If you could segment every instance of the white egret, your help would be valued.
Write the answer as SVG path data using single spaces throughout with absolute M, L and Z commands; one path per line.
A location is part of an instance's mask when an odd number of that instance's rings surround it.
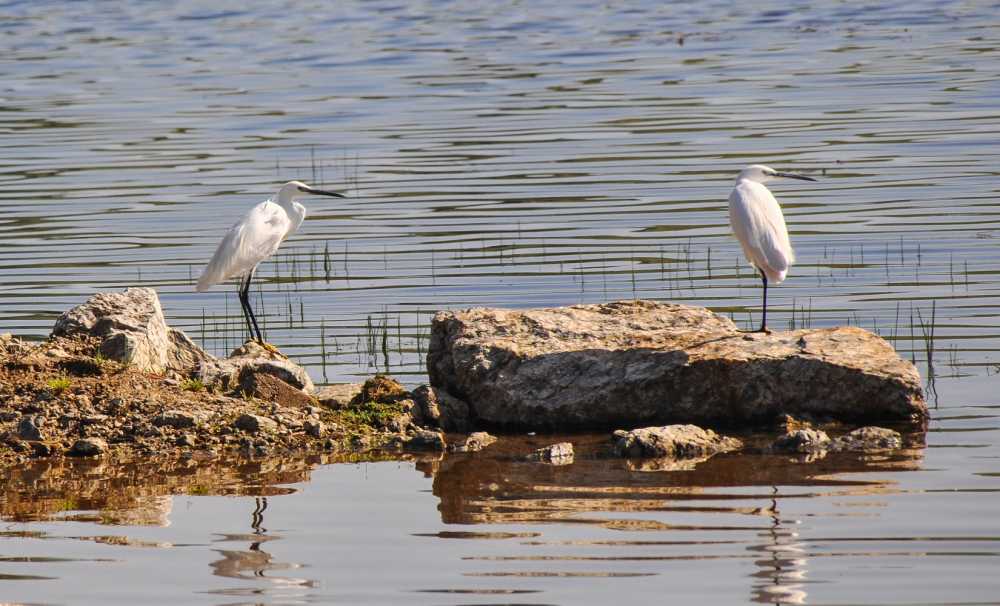
M 251 307 L 249 299 L 249 290 L 251 281 L 258 265 L 277 251 L 282 242 L 299 228 L 306 216 L 306 208 L 295 200 L 307 194 L 340 197 L 345 197 L 341 194 L 312 188 L 299 181 L 290 181 L 281 187 L 276 196 L 255 206 L 228 231 L 199 278 L 196 289 L 200 293 L 214 285 L 233 277 L 240 277 L 238 295 L 251 340 L 256 336 L 257 342 L 266 346 Z
M 816 179 L 798 174 L 778 171 L 763 165 L 750 165 L 740 172 L 729 198 L 729 215 L 732 231 L 738 240 L 747 259 L 760 274 L 763 286 L 763 298 L 761 327 L 756 332 L 769 333 L 766 323 L 768 282 L 779 284 L 784 280 L 795 257 L 781 209 L 774 196 L 763 184 L 778 178 L 790 178 L 811 181 Z

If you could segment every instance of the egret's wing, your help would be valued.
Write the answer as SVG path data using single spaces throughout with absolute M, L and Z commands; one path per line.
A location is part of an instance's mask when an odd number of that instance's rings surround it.
M 290 226 L 290 221 L 286 213 L 279 205 L 267 201 L 257 205 L 227 232 L 199 279 L 196 289 L 201 292 L 213 285 L 232 277 L 246 274 L 277 250 Z
M 730 221 L 734 234 L 740 242 L 746 256 L 751 263 L 766 274 L 770 282 L 779 283 L 784 280 L 787 271 L 795 259 L 793 250 L 790 244 L 784 219 L 779 205 L 769 190 L 760 183 L 746 181 L 738 184 L 731 194 L 729 201 Z

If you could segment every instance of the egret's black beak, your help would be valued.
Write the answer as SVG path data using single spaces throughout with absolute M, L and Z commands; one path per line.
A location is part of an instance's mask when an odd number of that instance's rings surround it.
M 784 172 L 776 172 L 775 175 L 779 177 L 796 179 L 800 180 L 811 181 L 815 182 L 816 180 L 814 178 L 794 173 Z
M 298 189 L 303 192 L 314 195 L 320 195 L 334 197 L 344 198 L 345 196 L 339 193 L 316 189 L 310 187 L 304 186 L 300 186 Z

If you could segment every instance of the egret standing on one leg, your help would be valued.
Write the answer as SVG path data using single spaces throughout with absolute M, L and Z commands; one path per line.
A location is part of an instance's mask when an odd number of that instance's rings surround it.
M 763 286 L 762 320 L 760 329 L 754 332 L 770 333 L 766 325 L 767 301 L 767 289 L 769 281 L 778 284 L 785 279 L 788 269 L 795 260 L 781 208 L 772 194 L 763 183 L 779 178 L 790 178 L 811 181 L 816 179 L 794 173 L 780 172 L 764 165 L 751 165 L 742 170 L 737 178 L 735 186 L 729 197 L 729 214 L 731 227 L 747 259 L 760 273 Z
M 258 265 L 277 251 L 282 242 L 299 228 L 306 215 L 306 208 L 295 200 L 306 194 L 345 197 L 341 194 L 315 189 L 299 181 L 291 181 L 282 186 L 276 196 L 255 206 L 229 230 L 199 278 L 196 290 L 201 292 L 218 283 L 233 277 L 240 277 L 239 298 L 251 340 L 255 337 L 259 343 L 266 346 L 249 302 L 249 290 L 251 281 Z

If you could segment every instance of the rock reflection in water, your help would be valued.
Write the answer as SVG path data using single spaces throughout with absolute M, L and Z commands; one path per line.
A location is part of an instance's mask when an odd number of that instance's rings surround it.
M 440 499 L 441 517 L 447 523 L 471 524 L 558 523 L 594 524 L 606 529 L 625 531 L 695 531 L 703 534 L 715 531 L 752 532 L 756 538 L 746 546 L 749 555 L 721 555 L 585 556 L 575 555 L 510 557 L 506 560 L 535 561 L 608 560 L 665 561 L 681 559 L 750 558 L 755 566 L 751 599 L 759 603 L 805 603 L 809 553 L 795 530 L 800 520 L 783 517 L 779 505 L 789 499 L 893 493 L 892 482 L 844 479 L 843 473 L 918 470 L 923 457 L 924 433 L 909 434 L 906 448 L 892 452 L 789 456 L 769 454 L 718 455 L 710 458 L 682 460 L 661 459 L 623 460 L 607 457 L 605 438 L 573 438 L 578 454 L 574 465 L 556 467 L 524 461 L 520 453 L 535 447 L 530 441 L 519 446 L 517 440 L 503 442 L 503 449 L 489 455 L 454 455 L 439 461 L 417 463 L 426 471 L 434 474 L 433 491 Z M 684 525 L 634 517 L 636 512 L 712 513 L 735 514 L 751 517 L 745 524 L 716 524 Z M 620 544 L 689 546 L 747 542 L 694 539 L 690 541 L 626 541 Z M 746 507 L 746 500 L 765 500 L 767 507 Z M 559 544 L 533 540 L 524 544 L 539 546 Z M 614 543 L 578 541 L 576 546 Z
M 313 468 L 331 459 L 316 456 L 265 460 L 239 459 L 209 462 L 176 459 L 150 460 L 123 465 L 110 465 L 99 461 L 68 459 L 42 460 L 25 467 L 3 470 L 3 488 L 0 492 L 0 516 L 10 521 L 74 520 L 122 526 L 129 525 L 168 526 L 171 507 L 171 496 L 177 494 L 208 495 L 253 495 L 266 496 L 294 492 L 280 485 L 307 481 Z
M 618 459 L 608 457 L 606 436 L 574 436 L 578 456 L 574 464 L 558 467 L 524 460 L 523 455 L 534 447 L 532 440 L 507 439 L 487 456 L 454 454 L 439 460 L 418 462 L 418 468 L 434 476 L 433 491 L 440 499 L 442 520 L 447 523 L 499 523 L 561 521 L 588 522 L 581 514 L 598 511 L 609 512 L 664 511 L 678 509 L 684 501 L 769 498 L 772 486 L 809 486 L 809 491 L 787 496 L 797 498 L 815 496 L 817 488 L 830 488 L 821 494 L 856 494 L 889 490 L 885 483 L 842 479 L 837 474 L 860 472 L 897 471 L 919 468 L 922 458 L 923 434 L 914 434 L 908 437 L 909 448 L 875 454 L 837 453 L 825 457 L 764 454 L 730 454 L 701 459 Z M 752 495 L 746 493 L 745 487 L 766 487 L 767 493 Z M 592 522 L 614 527 L 617 521 L 601 518 Z M 727 494 L 717 489 L 740 489 L 737 494 Z
M 65 460 L 46 461 L 21 469 L 7 470 L 0 496 L 0 514 L 9 521 L 74 520 L 126 526 L 171 524 L 172 494 L 253 496 L 246 533 L 217 534 L 208 567 L 214 576 L 239 583 L 210 589 L 208 593 L 253 600 L 262 595 L 298 600 L 314 594 L 325 574 L 320 565 L 310 576 L 294 572 L 320 563 L 302 555 L 297 561 L 278 561 L 267 544 L 283 538 L 266 527 L 273 495 L 295 493 L 289 485 L 308 481 L 316 467 L 331 463 L 404 458 L 431 479 L 443 524 L 570 524 L 579 528 L 569 540 L 547 540 L 544 527 L 449 531 L 413 534 L 439 540 L 467 540 L 471 546 L 484 539 L 516 542 L 514 551 L 462 554 L 461 561 L 480 563 L 458 573 L 463 579 L 514 579 L 630 577 L 641 578 L 675 573 L 678 564 L 698 560 L 739 560 L 753 565 L 749 597 L 759 603 L 806 603 L 810 558 L 818 557 L 796 531 L 805 516 L 820 515 L 811 504 L 860 495 L 894 494 L 894 483 L 869 474 L 919 469 L 923 455 L 923 434 L 911 434 L 904 449 L 871 453 L 832 453 L 826 456 L 792 456 L 757 453 L 727 454 L 699 460 L 629 460 L 611 457 L 607 435 L 589 435 L 507 438 L 478 453 L 344 457 L 325 455 L 263 460 L 242 459 L 208 462 L 153 460 L 129 466 L 111 466 L 91 461 Z M 572 464 L 557 466 L 525 458 L 536 448 L 565 439 L 573 442 L 576 456 Z M 47 536 L 43 533 L 36 538 L 67 538 L 134 547 L 169 547 L 174 545 L 125 536 Z M 470 586 L 418 588 L 423 591 L 484 591 L 474 583 Z M 608 540 L 608 532 L 621 533 L 622 540 Z M 787 514 L 792 503 L 805 514 Z M 505 590 L 529 591 L 519 583 Z M 289 544 L 283 552 L 295 553 L 296 544 Z M 862 479 L 846 475 L 863 472 L 869 475 Z M 629 532 L 646 534 L 648 541 Z

